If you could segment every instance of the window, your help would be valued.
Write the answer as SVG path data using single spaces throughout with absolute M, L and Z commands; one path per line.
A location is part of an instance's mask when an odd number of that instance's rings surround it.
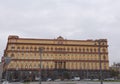
M 66 51 L 66 48 L 63 48 L 64 51 Z
M 76 53 L 77 52 L 77 48 L 75 48 Z
M 34 64 L 34 68 L 37 68 L 36 64 Z
M 53 48 L 51 48 L 51 51 L 53 51 Z
M 83 52 L 85 52 L 85 49 L 83 47 Z
M 104 54 L 103 59 L 106 60 L 106 56 Z
M 11 49 L 14 50 L 15 49 L 15 45 L 11 45 Z
M 52 64 L 51 66 L 51 70 L 53 68 Z
M 69 51 L 69 48 L 67 48 L 67 51 Z
M 14 54 L 12 52 L 11 57 L 14 57 Z
M 102 45 L 105 45 L 103 41 Z
M 96 49 L 94 49 L 94 52 L 96 52 Z
M 91 47 L 90 52 L 92 52 L 92 48 Z
M 20 47 L 17 47 L 18 50 L 20 50 Z
M 32 51 L 32 49 L 34 48 L 30 47 L 30 51 Z
M 28 51 L 28 47 L 26 47 L 26 51 Z
M 49 48 L 47 46 L 47 51 L 49 51 Z
M 35 46 L 34 51 L 37 51 L 37 48 Z
M 101 50 L 104 52 L 106 52 L 104 48 Z
M 12 45 L 11 49 L 15 49 L 14 45 L 13 47 Z
M 71 51 L 73 51 L 73 48 L 71 48 Z
M 86 51 L 89 52 L 89 49 L 87 47 Z
M 27 70 L 28 67 L 26 63 L 25 67 Z
M 79 48 L 79 52 L 81 52 L 81 48 Z
M 57 48 L 54 49 L 57 51 Z
M 29 68 L 32 68 L 32 65 L 30 63 Z
M 22 48 L 22 52 L 24 49 L 24 45 Z

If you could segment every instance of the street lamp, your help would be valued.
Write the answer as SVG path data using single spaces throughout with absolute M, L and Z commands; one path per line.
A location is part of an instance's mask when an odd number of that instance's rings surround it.
M 14 79 L 19 80 L 19 67 L 17 65 L 16 70 L 17 78 Z
M 42 68 L 42 56 L 43 48 L 39 48 L 40 58 L 40 65 L 39 78 L 39 84 L 41 84 L 41 80 Z
M 100 48 L 101 40 L 98 40 L 98 52 L 99 58 L 100 70 L 100 83 L 103 84 L 102 75 L 102 68 L 101 59 L 101 55 Z

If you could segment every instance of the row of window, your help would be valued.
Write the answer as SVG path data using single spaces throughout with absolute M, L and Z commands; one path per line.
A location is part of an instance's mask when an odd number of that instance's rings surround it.
M 55 47 L 57 48 L 50 47 L 52 48 L 47 47 L 42 50 L 44 51 L 69 51 L 82 52 L 98 52 L 98 48 L 59 48 Z M 17 50 L 26 51 L 39 51 L 40 48 L 34 47 L 35 48 L 31 47 L 17 47 Z M 103 52 L 106 52 L 106 48 L 101 48 L 102 53 Z M 14 50 L 15 50 L 15 47 L 12 46 L 11 49 Z
M 93 59 L 97 59 L 95 60 L 99 59 L 99 56 L 97 55 L 83 55 L 85 54 L 81 55 L 82 54 L 79 55 L 75 54 L 77 55 L 72 54 L 68 55 L 70 54 L 63 54 L 65 55 L 57 54 L 50 54 L 52 55 L 46 54 L 42 54 L 43 57 L 42 58 L 50 59 L 54 58 L 58 59 L 56 58 L 63 58 L 63 59 L 67 58 L 70 59 L 68 58 L 75 59 L 79 59 L 77 60 L 82 59 L 89 59 L 87 60 Z M 29 59 L 27 58 L 32 59 L 34 59 L 39 58 L 39 54 L 35 55 L 37 54 L 31 54 L 27 53 L 23 54 L 24 53 L 20 54 L 13 54 L 13 52 L 10 56 L 14 58 L 18 58 L 17 59 L 21 58 L 25 59 L 23 58 Z M 103 55 L 100 56 L 105 60 L 106 60 L 106 55 L 101 56 Z
M 70 63 L 69 65 L 69 63 L 65 65 L 57 64 L 58 65 L 49 64 L 42 64 L 42 68 L 45 69 L 55 69 L 53 68 L 60 69 L 64 69 L 62 68 L 67 69 L 65 68 L 70 69 L 99 69 L 99 63 Z M 21 64 L 22 65 L 16 64 L 16 68 L 18 69 L 23 68 L 33 69 L 36 68 L 36 69 L 40 67 L 38 63 L 38 65 L 36 64 L 32 65 L 34 64 L 23 64 L 25 65 Z M 102 67 L 104 67 L 104 69 L 107 69 L 107 65 L 105 64 L 104 63 Z M 9 67 L 9 68 L 13 68 L 14 66 L 12 63 Z

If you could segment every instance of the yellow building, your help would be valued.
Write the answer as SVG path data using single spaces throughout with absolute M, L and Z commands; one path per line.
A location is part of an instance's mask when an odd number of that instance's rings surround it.
M 33 80 L 37 80 L 37 77 L 39 77 L 39 72 L 42 71 L 42 79 L 50 78 L 54 79 L 59 78 L 71 78 L 77 76 L 78 76 L 83 79 L 84 78 L 99 78 L 100 66 L 101 63 L 101 67 L 103 74 L 107 74 L 104 77 L 108 76 L 109 67 L 108 52 L 108 46 L 107 41 L 106 39 L 92 40 L 72 40 L 64 39 L 63 37 L 59 36 L 58 38 L 54 39 L 47 39 L 23 38 L 19 38 L 19 36 L 12 36 L 12 35 L 8 37 L 8 40 L 6 48 L 4 52 L 4 57 L 8 56 L 9 57 L 11 58 L 11 62 L 8 64 L 4 64 L 4 76 L 4 78 L 6 74 L 5 73 L 8 72 L 7 75 L 9 75 L 8 78 L 10 80 L 16 79 L 17 80 L 29 79 Z M 40 62 L 42 67 L 40 68 Z M 39 50 L 43 49 L 42 50 L 42 51 Z M 100 46 L 99 44 L 100 41 Z M 100 48 L 100 52 L 99 50 Z

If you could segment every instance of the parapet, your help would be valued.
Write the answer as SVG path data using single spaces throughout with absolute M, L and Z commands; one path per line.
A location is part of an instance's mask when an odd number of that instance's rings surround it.
M 19 37 L 20 36 L 14 35 L 9 35 L 8 39 L 18 39 Z

